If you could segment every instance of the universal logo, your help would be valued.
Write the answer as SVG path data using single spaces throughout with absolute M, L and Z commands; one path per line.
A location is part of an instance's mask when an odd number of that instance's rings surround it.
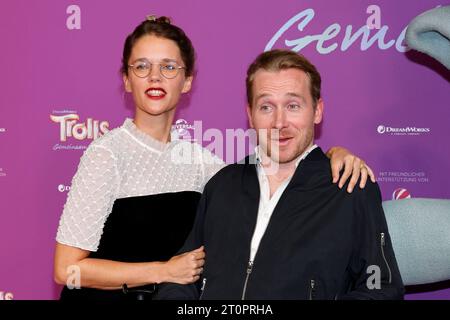
M 418 135 L 430 133 L 431 129 L 429 128 L 406 127 L 399 128 L 381 125 L 380 124 L 377 128 L 377 132 L 380 134 L 401 135 Z
M 14 299 L 14 295 L 12 293 L 8 292 L 0 291 L 0 300 L 12 300 Z
M 6 128 L 0 128 L 0 133 L 2 133 L 6 132 Z
M 72 186 L 67 186 L 65 185 L 62 184 L 58 185 L 58 191 L 61 192 L 61 193 L 70 191 L 71 187 Z
M 176 120 L 174 125 L 172 125 L 172 129 L 171 136 L 172 134 L 172 139 L 184 139 L 188 138 L 189 140 L 192 135 L 190 131 L 194 130 L 195 126 L 194 125 L 190 125 L 185 119 L 180 119 Z

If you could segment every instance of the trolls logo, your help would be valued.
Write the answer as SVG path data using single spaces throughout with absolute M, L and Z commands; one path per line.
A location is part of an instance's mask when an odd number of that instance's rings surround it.
M 398 188 L 393 192 L 392 197 L 392 199 L 395 200 L 399 200 L 404 199 L 411 198 L 411 195 L 408 190 L 407 190 L 403 188 Z
M 91 118 L 87 119 L 86 123 L 77 123 L 80 117 L 76 114 L 65 114 L 67 115 L 60 116 L 50 115 L 50 118 L 52 121 L 60 124 L 60 141 L 65 142 L 68 137 L 73 137 L 78 140 L 91 139 L 97 139 L 100 135 L 109 131 L 109 122 L 105 121 L 98 121 Z

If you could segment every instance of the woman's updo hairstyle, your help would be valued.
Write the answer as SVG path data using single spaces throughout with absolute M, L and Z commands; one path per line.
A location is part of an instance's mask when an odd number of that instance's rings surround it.
M 190 40 L 186 35 L 182 29 L 172 24 L 170 18 L 163 16 L 157 18 L 156 16 L 148 16 L 147 19 L 137 26 L 132 33 L 128 35 L 125 41 L 123 52 L 122 65 L 121 70 L 122 74 L 128 75 L 128 66 L 133 46 L 142 37 L 148 35 L 152 35 L 174 41 L 178 45 L 182 59 L 185 65 L 185 74 L 187 77 L 193 74 L 195 62 L 195 51 Z

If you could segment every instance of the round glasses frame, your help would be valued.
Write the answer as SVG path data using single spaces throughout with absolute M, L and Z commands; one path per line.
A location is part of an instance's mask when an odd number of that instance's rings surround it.
M 151 73 L 154 65 L 159 65 L 159 69 L 160 73 L 164 78 L 169 79 L 173 79 L 178 76 L 180 70 L 186 68 L 182 66 L 179 66 L 176 62 L 172 62 L 152 63 L 146 59 L 141 59 L 127 66 L 132 69 L 132 70 L 135 75 L 140 78 L 147 78 Z M 138 69 L 143 67 L 145 69 Z

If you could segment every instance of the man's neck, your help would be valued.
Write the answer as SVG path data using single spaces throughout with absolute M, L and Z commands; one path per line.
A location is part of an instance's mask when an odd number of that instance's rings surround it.
M 303 152 L 292 160 L 288 162 L 283 163 L 279 163 L 275 162 L 263 152 L 260 153 L 261 160 L 261 165 L 266 175 L 269 182 L 270 190 L 270 198 L 274 194 L 280 185 L 287 179 L 291 178 L 294 174 L 297 168 L 298 162 L 301 157 L 304 156 L 305 152 L 308 152 L 315 143 L 311 143 Z
M 267 165 L 263 165 L 264 170 L 266 174 L 269 179 L 273 179 L 276 181 L 282 181 L 292 176 L 294 173 L 296 169 L 296 162 L 297 158 L 295 160 L 288 163 L 277 163 L 271 162 L 271 164 Z M 276 168 L 273 171 L 272 168 Z

